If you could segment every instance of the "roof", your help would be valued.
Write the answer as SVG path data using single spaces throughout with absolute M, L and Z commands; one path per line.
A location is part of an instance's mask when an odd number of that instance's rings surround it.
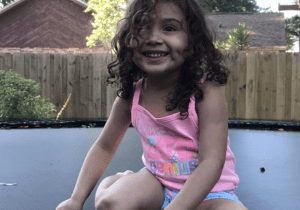
M 0 15 L 1 15 L 11 9 L 23 2 L 28 0 L 16 0 L 11 3 L 7 5 L 0 9 Z M 80 6 L 84 7 L 82 8 L 87 8 L 88 4 L 80 0 L 70 0 Z
M 251 46 L 256 47 L 264 48 L 277 47 L 286 47 L 285 21 L 283 13 L 241 13 L 237 14 L 207 14 L 207 20 L 212 30 L 216 35 L 216 40 L 224 40 L 228 37 L 228 33 L 233 29 L 237 27 L 239 23 L 245 23 L 245 25 L 251 27 Z

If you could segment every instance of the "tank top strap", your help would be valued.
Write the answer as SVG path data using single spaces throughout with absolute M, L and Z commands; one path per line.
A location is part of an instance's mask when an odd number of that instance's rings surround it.
M 198 116 L 196 110 L 196 103 L 194 95 L 192 95 L 190 99 L 189 108 L 188 113 L 189 111 L 189 116 L 193 122 L 197 129 L 198 127 Z

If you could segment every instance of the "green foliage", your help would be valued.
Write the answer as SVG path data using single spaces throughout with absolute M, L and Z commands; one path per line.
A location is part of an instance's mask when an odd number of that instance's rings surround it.
M 115 34 L 117 29 L 117 22 L 125 17 L 125 7 L 128 0 L 88 0 L 88 8 L 84 12 L 90 12 L 91 10 L 94 18 L 94 22 L 92 24 L 93 28 L 92 34 L 86 38 L 87 40 L 87 46 L 90 47 L 96 46 L 95 42 L 98 40 L 105 44 L 107 44 L 111 41 Z
M 262 9 L 258 7 L 256 1 L 254 0 L 196 0 L 207 12 L 214 13 L 218 13 L 247 12 L 259 12 L 260 9 Z
M 288 49 L 288 50 L 292 48 L 295 42 L 299 40 L 299 33 L 300 17 L 297 15 L 290 18 L 288 18 L 285 20 L 286 32 L 286 38 Z
M 228 43 L 227 41 L 223 42 L 221 42 L 217 40 L 214 44 L 215 44 L 215 47 L 221 50 L 230 50 L 231 48 L 231 47 Z
M 232 47 L 236 47 L 240 50 L 246 50 L 250 45 L 250 33 L 249 29 L 251 29 L 244 24 L 245 23 L 239 23 L 239 26 L 231 31 L 229 34 L 228 44 Z
M 40 84 L 30 79 L 25 79 L 19 74 L 12 70 L 5 72 L 4 70 L 0 70 L 0 120 L 38 120 L 54 120 L 56 115 L 55 112 L 56 112 L 55 105 L 49 102 L 48 103 L 49 99 L 45 98 L 41 98 L 40 96 L 36 96 L 40 88 Z
M 13 2 L 15 0 L 0 0 L 0 5 L 1 3 L 4 7 L 5 6 Z M 1 9 L 1 4 L 0 7 Z
M 235 28 L 229 32 L 229 37 L 226 41 L 222 42 L 216 41 L 215 43 L 215 47 L 219 49 L 226 50 L 234 49 L 235 48 L 239 50 L 247 50 L 247 49 L 250 45 L 250 33 L 249 29 L 251 28 L 247 27 L 244 23 L 239 23 L 239 26 Z

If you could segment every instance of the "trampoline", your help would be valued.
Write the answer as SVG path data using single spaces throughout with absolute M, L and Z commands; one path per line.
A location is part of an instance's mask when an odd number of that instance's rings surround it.
M 0 180 L 0 210 L 14 210 L 18 209 L 27 210 L 39 209 L 48 210 L 54 210 L 59 203 L 70 197 L 86 154 L 101 132 L 102 127 L 92 128 L 62 128 L 58 129 L 52 128 L 0 130 L 0 163 L 1 167 Z M 286 132 L 262 130 L 236 129 L 229 128 L 229 135 L 231 142 L 231 148 L 236 158 L 236 171 L 240 178 L 240 183 L 235 192 L 244 205 L 250 210 L 281 210 L 286 209 L 295 210 L 300 208 L 300 166 L 299 162 L 300 156 L 300 132 Z M 138 132 L 130 126 L 115 156 L 99 182 L 107 176 L 130 169 L 136 172 L 143 166 L 141 159 L 142 149 Z M 96 187 L 86 201 L 83 210 L 93 210 Z M 17 184 L 12 186 L 4 186 L 4 183 Z

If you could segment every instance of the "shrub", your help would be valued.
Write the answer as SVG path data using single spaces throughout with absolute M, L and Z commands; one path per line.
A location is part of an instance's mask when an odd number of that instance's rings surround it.
M 13 70 L 8 71 L 0 70 L 0 120 L 55 120 L 56 112 L 55 105 L 49 102 L 48 103 L 49 99 L 36 96 L 40 88 L 40 84 L 33 80 L 24 78 Z
M 239 26 L 231 30 L 228 35 L 229 35 L 228 39 L 222 42 L 218 41 L 215 42 L 215 47 L 221 50 L 236 50 L 234 49 L 241 50 L 247 50 L 250 46 L 250 30 L 251 28 L 246 26 L 244 23 L 239 23 Z

